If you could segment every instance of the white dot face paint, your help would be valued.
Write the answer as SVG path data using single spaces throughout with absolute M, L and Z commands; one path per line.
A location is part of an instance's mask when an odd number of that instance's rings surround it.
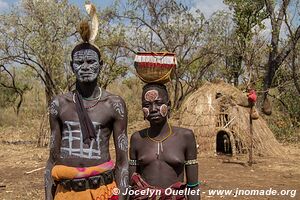
M 151 102 L 155 102 L 153 101 L 157 100 L 159 95 L 158 96 L 158 91 L 156 90 L 150 90 L 146 92 L 145 95 L 145 100 Z
M 168 113 L 168 106 L 165 104 L 163 104 L 162 106 L 161 104 L 160 111 L 161 116 L 166 117 Z

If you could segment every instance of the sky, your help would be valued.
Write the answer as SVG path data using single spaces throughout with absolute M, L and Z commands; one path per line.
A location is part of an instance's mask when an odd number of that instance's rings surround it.
M 0 12 L 2 12 L 7 9 L 8 9 L 11 4 L 14 4 L 18 2 L 20 0 L 0 0 Z M 111 5 L 112 0 L 104 0 L 98 1 L 94 0 L 96 1 L 90 1 L 96 4 L 102 6 L 106 6 L 104 7 Z M 68 1 L 72 3 L 73 4 L 75 4 L 79 6 L 83 6 L 85 1 L 83 0 L 70 0 Z
M 192 3 L 189 5 L 192 5 L 194 9 L 199 9 L 202 11 L 206 18 L 210 17 L 212 13 L 216 12 L 218 10 L 224 10 L 222 9 L 228 10 L 228 8 L 225 4 L 224 6 L 223 0 L 186 0 Z M 2 13 L 9 8 L 10 5 L 18 2 L 20 0 L 0 0 L 0 13 Z M 112 0 L 92 0 L 90 1 L 100 7 L 106 7 L 111 5 L 112 4 Z M 85 0 L 69 0 L 70 3 L 75 4 L 81 7 L 82 6 L 83 7 Z M 121 0 L 124 1 L 126 0 Z
M 226 6 L 223 2 L 223 0 L 194 0 L 195 6 L 195 8 L 200 10 L 204 15 L 207 19 L 208 18 L 215 12 L 219 10 L 224 10 L 228 11 L 229 10 L 228 6 Z

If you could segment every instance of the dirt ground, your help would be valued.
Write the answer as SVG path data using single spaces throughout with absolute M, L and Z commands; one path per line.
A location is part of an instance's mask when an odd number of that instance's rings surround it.
M 215 156 L 199 155 L 199 173 L 202 183 L 201 187 L 202 191 L 202 199 L 206 200 L 223 199 L 300 199 L 300 146 L 290 145 L 286 147 L 289 154 L 282 157 L 254 157 L 256 162 L 252 167 L 242 164 L 247 161 L 247 157 L 239 157 L 234 159 L 230 157 L 222 156 Z M 22 142 L 5 141 L 3 135 L 0 138 L 0 200 L 13 200 L 17 199 L 26 200 L 39 200 L 44 199 L 43 180 L 43 170 L 39 170 L 28 174 L 25 173 L 45 166 L 45 163 L 48 156 L 48 150 L 45 148 L 38 148 L 33 144 Z M 240 190 L 259 190 L 261 195 L 264 191 L 268 195 L 258 196 L 249 196 L 241 195 L 234 198 L 234 193 Z M 231 195 L 215 195 L 210 194 L 216 190 L 232 190 Z M 295 191 L 288 191 L 289 195 L 278 195 L 270 196 L 269 192 L 275 190 L 286 194 L 288 192 L 281 190 L 297 190 L 295 195 Z M 247 194 L 251 191 L 243 191 Z

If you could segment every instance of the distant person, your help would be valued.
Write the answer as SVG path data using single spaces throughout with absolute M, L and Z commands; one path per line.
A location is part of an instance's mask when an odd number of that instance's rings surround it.
M 111 94 L 97 85 L 97 79 L 101 71 L 102 65 L 101 55 L 97 46 L 93 45 L 87 37 L 82 37 L 84 42 L 77 45 L 72 51 L 71 58 L 71 66 L 76 78 L 76 90 L 54 97 L 50 105 L 50 125 L 51 131 L 50 154 L 46 169 L 45 178 L 46 200 L 104 200 L 112 198 L 112 192 L 113 188 L 118 187 L 123 192 L 128 185 L 128 151 L 127 126 L 127 113 L 125 103 L 121 97 Z M 112 134 L 114 140 L 116 155 L 116 166 L 111 159 L 109 151 L 109 141 Z M 119 199 L 125 199 L 120 194 Z
M 224 152 L 225 154 L 229 154 L 230 153 L 229 148 L 230 150 L 230 142 L 229 138 L 227 134 L 224 134 L 223 136 L 224 148 Z
M 167 196 L 163 190 L 169 187 L 175 190 L 182 190 L 187 187 L 195 190 L 199 189 L 197 151 L 195 137 L 192 131 L 188 129 L 173 126 L 169 123 L 168 118 L 170 111 L 170 99 L 166 88 L 163 84 L 150 83 L 143 86 L 142 101 L 144 116 L 150 123 L 150 127 L 139 131 L 132 135 L 130 145 L 130 155 L 129 168 L 131 180 L 131 185 L 134 190 L 156 189 L 162 191 L 162 195 L 153 197 L 138 195 L 130 197 L 133 199 L 200 199 L 200 195 L 191 195 L 187 197 L 183 195 Z M 185 179 L 187 184 L 183 183 Z

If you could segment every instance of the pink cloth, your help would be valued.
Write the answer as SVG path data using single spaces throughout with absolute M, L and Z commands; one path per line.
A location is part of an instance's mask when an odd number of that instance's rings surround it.
M 146 195 L 136 195 L 130 196 L 130 199 L 133 200 L 186 200 L 187 198 L 183 195 L 170 196 L 165 194 L 165 189 L 164 189 L 149 185 L 146 181 L 144 181 L 140 175 L 136 173 L 134 173 L 131 178 L 133 185 L 133 190 L 146 190 L 147 188 L 155 190 L 160 190 L 162 195 L 158 196 L 154 194 L 153 196 L 149 197 Z M 186 188 L 186 184 L 180 182 L 176 182 L 169 187 L 173 189 L 171 190 L 183 190 Z

